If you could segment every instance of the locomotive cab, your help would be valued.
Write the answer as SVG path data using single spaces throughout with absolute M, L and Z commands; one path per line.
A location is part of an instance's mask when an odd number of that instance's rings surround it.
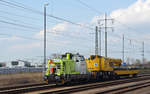
M 48 67 L 45 75 L 45 79 L 47 83 L 55 83 L 55 82 L 60 80 L 61 79 L 60 76 L 63 71 L 62 68 L 63 68 L 63 64 L 61 60 L 59 59 L 52 59 L 54 60 L 49 60 L 48 63 Z

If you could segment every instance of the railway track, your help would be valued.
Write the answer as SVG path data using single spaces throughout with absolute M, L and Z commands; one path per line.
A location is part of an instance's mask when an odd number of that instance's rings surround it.
M 52 88 L 50 89 L 58 87 L 54 84 L 50 84 L 52 85 L 39 85 L 35 86 L 34 84 L 32 87 L 32 85 L 28 87 L 29 86 L 26 87 L 22 86 L 18 88 L 14 87 L 13 89 L 6 89 L 5 87 L 5 90 L 1 90 L 0 93 L 1 94 L 16 94 L 28 92 L 42 90 Z
M 108 94 L 121 94 L 133 91 L 135 91 L 135 90 L 143 88 L 148 87 L 150 86 L 150 81 L 145 81 L 147 82 L 138 83 L 126 86 L 117 88 L 104 91 L 100 92 L 97 93 L 102 94 L 106 93 L 105 94 L 107 93 Z
M 32 83 L 34 84 L 29 84 L 21 85 L 17 85 L 13 86 L 5 87 L 0 88 L 0 91 L 5 90 L 15 89 L 24 88 L 37 86 L 46 85 L 46 83 Z
M 45 92 L 38 92 L 41 94 L 64 94 L 71 93 L 75 93 L 88 90 L 97 88 L 101 88 L 109 86 L 117 85 L 127 83 L 135 82 L 139 81 L 148 80 L 150 79 L 150 77 L 145 77 L 147 78 L 143 77 L 145 78 L 142 78 L 138 79 L 140 78 L 128 79 L 120 80 L 105 82 L 97 83 L 85 85 L 70 87 L 65 89 L 65 88 L 58 89 L 54 90 L 50 90 Z
M 118 83 L 118 84 L 125 83 L 132 81 L 138 81 L 146 79 L 150 79 L 150 76 L 146 75 L 148 76 L 141 76 L 137 78 L 130 78 L 126 79 L 116 80 L 105 82 L 97 82 L 100 83 L 96 85 L 96 83 L 81 84 L 79 85 L 77 83 L 76 85 L 66 86 L 60 85 L 62 86 L 57 86 L 54 84 L 46 85 L 43 83 L 39 84 L 35 84 L 22 86 L 12 87 L 4 88 L 0 88 L 0 94 L 11 94 L 30 92 L 42 90 L 53 90 L 57 88 L 63 89 L 65 87 L 65 88 L 70 87 L 72 87 L 72 89 L 66 91 L 69 93 L 69 91 L 72 91 L 70 92 L 75 91 L 79 89 L 77 87 L 81 88 L 84 88 L 81 90 L 81 91 L 84 90 L 89 89 L 87 88 L 80 87 L 80 85 L 83 85 L 86 87 L 86 85 L 94 84 L 93 85 L 89 87 L 92 88 L 92 87 L 95 88 L 100 86 L 101 88 L 103 85 L 107 85 L 106 86 L 111 84 L 114 85 Z M 65 91 L 61 90 L 59 91 L 53 91 L 50 93 L 60 93 Z M 46 94 L 50 92 L 45 92 L 42 94 Z

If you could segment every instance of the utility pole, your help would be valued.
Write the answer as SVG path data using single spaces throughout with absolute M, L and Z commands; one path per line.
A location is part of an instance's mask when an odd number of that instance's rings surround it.
M 48 4 L 44 4 L 44 58 L 43 71 L 45 74 L 46 68 L 45 69 L 46 66 L 46 6 L 48 6 Z
M 144 51 L 145 53 L 144 44 L 144 40 L 142 43 L 142 57 L 143 65 L 145 63 L 144 58 Z
M 123 33 L 122 45 L 122 58 L 124 64 L 124 35 Z
M 105 22 L 105 57 L 107 57 L 107 14 L 105 12 L 105 20 L 104 18 Z
M 101 27 L 99 27 L 99 52 L 100 54 L 98 55 L 102 56 L 101 51 Z
M 95 55 L 98 55 L 98 27 L 96 25 L 95 32 Z
M 112 21 L 113 24 L 113 19 L 109 19 L 107 18 L 107 14 L 105 12 L 105 16 L 104 19 L 100 19 L 99 22 L 100 24 L 100 21 L 104 21 L 104 27 L 103 27 L 105 30 L 105 57 L 107 57 L 108 56 L 107 51 L 108 46 L 106 45 L 108 44 L 107 41 L 107 29 L 110 28 L 113 30 L 112 27 L 108 27 L 108 21 Z
M 103 23 L 102 25 L 101 22 L 102 21 L 98 21 L 98 27 L 99 39 L 99 55 L 102 56 L 101 50 L 102 48 L 101 42 L 102 36 L 101 38 L 102 34 L 101 36 L 102 31 L 101 33 Z

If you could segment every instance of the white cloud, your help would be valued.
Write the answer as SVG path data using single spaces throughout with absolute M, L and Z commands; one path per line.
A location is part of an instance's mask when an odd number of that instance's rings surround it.
M 66 46 L 68 42 L 69 43 L 73 43 L 73 40 L 75 40 L 74 42 L 78 39 L 83 39 L 83 37 L 87 37 L 85 36 L 89 35 L 89 32 L 85 32 L 89 30 L 85 30 L 87 29 L 85 28 L 71 24 L 66 22 L 61 22 L 63 23 L 59 23 L 54 26 L 53 26 L 48 29 L 47 30 L 47 39 L 53 43 L 57 43 L 55 44 L 59 43 L 60 45 L 65 43 Z M 37 38 L 43 39 L 44 32 L 43 30 L 41 31 L 34 36 Z M 84 23 L 80 23 L 78 24 L 85 25 Z
M 61 22 L 63 23 L 59 23 L 51 27 L 48 26 L 47 35 L 47 45 L 48 51 L 58 51 L 56 50 L 65 51 L 75 51 L 84 52 L 85 54 L 89 54 L 89 55 L 94 51 L 95 35 L 90 35 L 90 31 L 92 31 L 87 29 L 79 26 L 76 26 L 66 22 Z M 150 34 L 148 34 L 148 30 L 150 30 L 149 23 L 150 25 L 150 18 L 149 20 L 150 14 L 150 0 L 144 0 L 146 1 L 140 0 L 138 0 L 138 1 L 126 8 L 122 8 L 115 10 L 111 13 L 110 14 L 111 17 L 114 18 L 120 22 L 127 25 L 127 26 L 135 28 L 136 30 L 122 29 L 125 28 L 122 24 L 116 22 L 115 25 L 116 26 L 115 29 L 114 33 L 116 33 L 122 37 L 122 32 L 123 32 L 127 35 L 124 35 L 132 39 L 143 39 L 143 41 L 146 37 L 148 38 Z M 112 49 L 112 45 L 116 46 L 116 49 L 113 49 L 114 50 L 120 50 L 122 41 L 122 39 L 117 37 L 118 36 L 113 35 L 113 32 L 110 31 L 108 34 L 108 48 Z M 17 45 L 11 46 L 12 49 L 17 49 L 15 50 L 22 49 L 26 49 L 22 51 L 25 51 L 29 49 L 41 48 L 43 45 L 41 41 L 34 43 L 32 42 L 19 44 Z M 79 24 L 86 25 L 94 27 L 95 23 L 97 23 L 97 20 L 101 18 L 104 18 L 103 15 L 101 16 L 97 16 L 93 17 L 93 18 L 89 24 L 86 24 L 82 22 L 78 22 Z M 34 36 L 32 37 L 39 39 L 43 39 L 43 37 L 44 31 L 42 30 L 39 32 Z M 104 49 L 104 34 L 102 38 L 102 42 L 103 40 L 102 46 Z M 144 30 L 145 34 L 140 32 L 141 33 L 137 33 L 141 30 Z M 13 38 L 9 40 L 17 39 L 17 37 L 11 37 Z M 95 33 L 93 29 L 92 33 Z M 126 44 L 127 47 L 130 44 Z M 6 37 L 5 41 L 7 39 Z M 1 37 L 0 39 L 1 41 Z
M 99 15 L 101 16 L 96 16 L 92 18 L 91 23 L 93 25 L 99 25 L 96 23 L 98 23 L 100 19 L 104 19 L 104 15 Z
M 9 37 L 1 37 L 0 40 L 3 41 L 11 41 L 22 40 L 22 38 L 20 37 L 15 36 L 11 36 Z
M 150 0 L 137 0 L 137 1 L 126 8 L 122 8 L 112 11 L 108 17 L 109 18 L 113 18 L 116 20 L 113 26 L 114 26 L 114 32 L 110 32 L 112 31 L 109 29 L 108 30 L 108 50 L 113 51 L 117 51 L 121 50 L 122 40 L 122 34 L 125 34 L 125 50 L 132 50 L 136 49 L 137 52 L 141 51 L 142 43 L 142 41 L 145 41 L 145 50 L 149 50 L 148 44 L 149 46 L 150 42 L 150 37 L 149 39 L 150 31 L 149 33 L 150 27 Z M 96 22 L 100 19 L 104 19 L 104 15 L 100 16 L 94 16 L 91 22 L 93 24 L 98 23 Z M 140 56 L 139 54 L 135 53 L 126 53 L 126 57 L 127 56 L 135 58 Z M 102 36 L 102 50 L 104 47 L 104 33 Z M 112 53 L 108 53 L 113 56 L 113 55 L 117 56 L 116 55 Z M 132 43 L 130 43 L 130 39 L 134 39 L 132 41 Z M 108 26 L 111 26 L 109 23 L 108 24 Z M 116 47 L 115 49 L 112 47 Z M 133 49 L 128 49 L 131 48 Z M 135 45 L 137 46 L 134 46 Z
M 15 45 L 10 47 L 13 49 L 19 49 L 17 50 L 21 49 L 23 50 L 24 49 L 31 49 L 39 47 L 41 47 L 41 43 L 37 42 L 39 43 L 33 43 L 21 44 Z
M 120 20 L 119 21 L 124 23 L 127 24 L 134 26 L 141 24 L 139 25 L 141 25 L 145 24 L 144 25 L 149 23 L 150 25 L 150 18 L 149 20 L 150 14 L 150 0 L 138 0 L 138 1 L 128 7 L 129 8 L 119 9 L 114 11 L 109 15 L 113 18 L 116 18 L 116 20 Z
M 115 30 L 114 34 L 115 33 L 122 35 L 123 32 L 128 38 L 134 39 L 140 41 L 144 41 L 145 39 L 148 43 L 149 42 L 148 35 L 150 35 L 149 31 L 150 29 L 149 25 L 150 23 L 150 0 L 137 0 L 137 1 L 128 7 L 126 8 L 122 8 L 112 11 L 112 14 L 111 12 L 110 17 L 114 18 L 116 20 L 115 23 Z
M 66 32 L 68 29 L 68 25 L 65 21 L 64 23 L 59 23 L 54 26 L 47 29 L 47 33 L 48 39 L 50 36 L 50 41 L 53 37 L 57 37 L 61 36 L 61 34 Z M 41 39 L 45 38 L 44 37 L 44 30 L 42 30 L 33 36 L 36 38 Z
M 64 23 L 60 23 L 51 28 L 49 32 L 52 30 L 53 31 L 59 31 L 63 32 L 67 30 L 68 30 L 69 26 L 69 24 L 65 22 Z
M 47 36 L 51 35 L 49 36 L 54 37 L 58 37 L 62 36 L 69 37 L 67 36 L 78 37 L 79 35 L 83 35 L 83 32 L 85 34 L 86 33 L 90 33 L 85 31 L 90 31 L 85 28 L 82 27 L 86 26 L 90 24 L 88 24 L 80 22 L 76 24 L 80 24 L 81 26 L 74 25 L 70 23 L 66 22 L 61 22 L 63 23 L 59 23 L 53 26 L 48 28 L 47 31 Z M 42 29 L 40 32 L 35 35 L 36 38 L 43 38 L 44 32 Z

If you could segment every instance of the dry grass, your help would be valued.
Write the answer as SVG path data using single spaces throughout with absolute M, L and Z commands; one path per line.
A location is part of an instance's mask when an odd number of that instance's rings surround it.
M 141 68 L 140 73 L 150 73 L 150 69 L 142 69 Z
M 0 75 L 0 87 L 10 86 L 19 85 L 27 84 L 32 83 L 40 83 L 45 82 L 43 80 L 42 73 L 21 73 L 17 74 L 6 74 Z

